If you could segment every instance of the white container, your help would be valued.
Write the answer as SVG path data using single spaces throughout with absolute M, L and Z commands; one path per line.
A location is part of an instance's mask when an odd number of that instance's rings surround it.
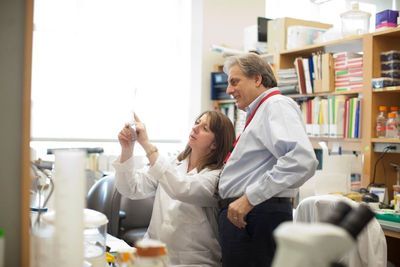
M 371 14 L 367 12 L 359 10 L 359 6 L 358 2 L 353 2 L 352 5 L 351 10 L 345 12 L 340 15 L 341 19 L 342 29 L 342 35 L 345 36 L 362 34 L 370 32 L 369 31 L 369 23 Z
M 84 227 L 84 231 L 83 235 L 84 239 L 84 259 L 91 264 L 92 267 L 102 267 L 107 266 L 106 259 L 106 234 L 108 219 L 104 214 L 94 210 L 88 209 L 83 209 Z M 55 216 L 55 211 L 51 211 L 43 215 L 43 220 L 48 224 L 54 224 Z M 76 222 L 70 222 L 72 224 Z
M 137 258 L 135 262 L 135 267 L 165 267 L 169 266 L 167 254 L 167 249 L 165 244 L 158 240 L 148 239 L 141 239 L 136 244 L 137 254 Z
M 293 26 L 289 26 L 287 29 L 287 40 L 286 49 L 293 49 L 306 46 L 306 45 L 310 45 L 314 44 L 316 39 L 320 38 L 322 34 L 326 32 L 326 29 L 305 26 L 295 25 Z

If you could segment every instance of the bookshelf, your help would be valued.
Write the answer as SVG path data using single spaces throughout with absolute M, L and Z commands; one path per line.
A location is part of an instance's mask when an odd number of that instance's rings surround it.
M 287 94 L 299 103 L 316 97 L 325 98 L 339 96 L 343 96 L 347 98 L 356 97 L 362 100 L 362 104 L 360 120 L 359 138 L 349 138 L 325 136 L 310 136 L 310 140 L 315 148 L 320 148 L 318 144 L 321 141 L 325 141 L 330 149 L 339 145 L 343 151 L 358 152 L 363 158 L 363 166 L 361 183 L 364 188 L 372 182 L 373 178 L 374 165 L 377 159 L 382 156 L 382 152 L 375 152 L 374 147 L 378 144 L 400 144 L 400 139 L 396 138 L 376 138 L 375 133 L 376 117 L 379 105 L 394 106 L 400 106 L 400 86 L 394 86 L 376 89 L 372 88 L 372 78 L 379 78 L 381 73 L 380 54 L 382 52 L 393 50 L 400 50 L 400 28 L 396 28 L 388 30 L 374 33 L 347 37 L 342 39 L 279 52 L 275 54 L 270 54 L 262 56 L 270 62 L 273 62 L 275 72 L 282 69 L 293 68 L 295 59 L 299 57 L 308 57 L 313 53 L 321 52 L 328 53 L 351 52 L 362 54 L 362 85 L 361 89 L 354 89 L 346 91 L 337 91 L 331 90 L 327 92 L 322 92 L 307 94 Z M 378 165 L 376 171 L 375 183 L 384 183 L 388 186 L 390 199 L 392 195 L 392 185 L 396 183 L 396 173 L 390 165 L 391 161 L 400 165 L 400 150 L 395 153 L 387 153 Z M 234 100 L 216 100 L 214 103 L 214 108 L 219 109 L 221 105 L 228 104 L 234 105 Z
M 325 53 L 350 52 L 357 52 L 361 54 L 363 59 L 362 74 L 362 89 L 343 91 L 338 92 L 334 91 L 319 93 L 305 94 L 291 94 L 287 95 L 300 103 L 300 102 L 317 97 L 323 98 L 335 96 L 356 97 L 360 98 L 362 102 L 362 109 L 360 119 L 360 138 L 338 138 L 310 136 L 311 142 L 315 148 L 319 148 L 318 142 L 325 141 L 330 149 L 339 144 L 342 150 L 349 151 L 355 151 L 363 156 L 362 185 L 365 188 L 373 179 L 373 174 L 375 162 L 382 156 L 382 152 L 375 152 L 374 147 L 378 145 L 400 144 L 400 138 L 377 138 L 375 134 L 376 116 L 379 105 L 394 106 L 400 106 L 400 86 L 394 86 L 376 89 L 372 89 L 372 79 L 381 77 L 381 72 L 380 53 L 392 50 L 400 50 L 400 28 L 397 28 L 369 34 L 348 37 L 342 39 L 291 50 L 282 51 L 275 55 L 275 66 L 276 70 L 293 68 L 295 59 L 299 57 L 308 57 L 313 53 L 317 53 L 321 51 Z M 382 161 L 377 166 L 375 180 L 378 183 L 384 183 L 388 186 L 390 199 L 392 197 L 392 185 L 396 183 L 396 173 L 390 165 L 391 161 L 400 165 L 400 150 L 395 153 L 386 153 Z

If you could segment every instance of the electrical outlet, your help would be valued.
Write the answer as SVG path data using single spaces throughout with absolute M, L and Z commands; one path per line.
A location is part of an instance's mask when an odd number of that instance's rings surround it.
M 386 153 L 400 153 L 400 144 L 396 143 L 375 143 L 374 146 L 374 152 L 382 152 L 387 151 Z M 390 147 L 389 151 L 388 148 L 388 147 Z

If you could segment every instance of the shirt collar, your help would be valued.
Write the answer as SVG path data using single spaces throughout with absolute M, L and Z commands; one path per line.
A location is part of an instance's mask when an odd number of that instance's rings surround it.
M 257 97 L 249 106 L 245 108 L 246 113 L 246 117 L 249 117 L 250 115 L 254 110 L 257 106 L 261 99 L 275 91 L 279 91 L 280 90 L 276 87 L 268 89 Z

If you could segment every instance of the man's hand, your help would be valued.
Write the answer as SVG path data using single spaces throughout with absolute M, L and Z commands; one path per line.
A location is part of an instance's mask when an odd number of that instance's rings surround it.
M 247 214 L 252 210 L 254 206 L 252 206 L 248 199 L 246 195 L 244 193 L 244 195 L 229 205 L 227 215 L 228 219 L 236 226 L 241 229 L 245 227 L 246 226 L 246 222 L 244 219 Z

